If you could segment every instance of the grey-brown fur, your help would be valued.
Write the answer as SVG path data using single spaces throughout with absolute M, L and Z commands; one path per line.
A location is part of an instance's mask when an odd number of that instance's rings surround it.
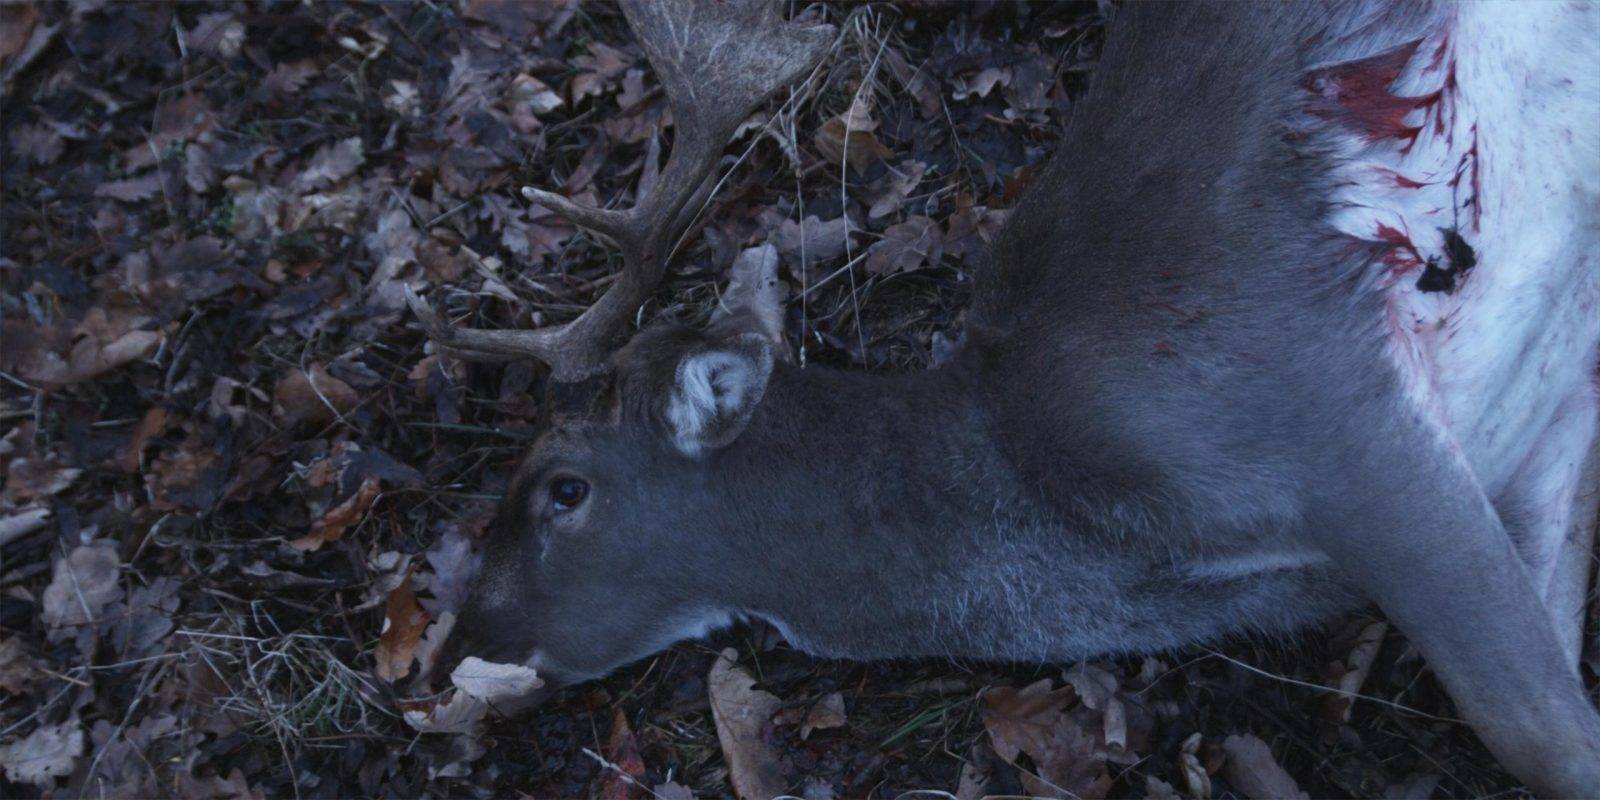
M 715 623 L 744 615 L 770 620 L 804 651 L 852 659 L 921 655 L 1063 661 L 1116 652 L 1169 648 L 1237 632 L 1285 633 L 1372 599 L 1416 642 L 1473 725 L 1512 772 L 1544 791 L 1565 796 L 1600 788 L 1600 724 L 1531 587 L 1509 531 L 1471 478 L 1404 401 L 1377 324 L 1381 300 L 1365 271 L 1373 258 L 1325 226 L 1328 164 L 1316 136 L 1288 136 L 1300 113 L 1299 80 L 1310 64 L 1364 54 L 1318 51 L 1328 19 L 1353 19 L 1312 5 L 1125 7 L 1061 145 L 1056 157 L 1012 216 L 977 284 L 965 343 L 947 364 L 920 374 L 884 377 L 799 368 L 769 357 L 772 372 L 737 438 L 690 456 L 675 445 L 669 408 L 681 359 L 722 345 L 732 321 L 709 333 L 655 326 L 618 353 L 599 409 L 548 425 L 510 489 L 454 650 L 506 661 L 531 658 L 556 682 L 593 678 Z M 544 492 L 554 474 L 580 477 L 593 487 L 585 505 L 571 515 L 549 515 Z M 1208 563 L 1248 555 L 1282 555 L 1288 567 L 1198 578 Z

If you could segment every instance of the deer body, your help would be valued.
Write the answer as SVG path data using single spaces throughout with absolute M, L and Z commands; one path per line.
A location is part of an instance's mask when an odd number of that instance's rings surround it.
M 1560 795 L 1600 787 L 1600 723 L 1573 670 L 1589 554 L 1580 526 L 1580 476 L 1595 439 L 1600 289 L 1600 7 L 1571 3 L 1512 6 L 1351 3 L 1339 5 L 1132 6 L 1118 12 L 1103 58 L 1054 158 L 1008 221 L 976 286 L 963 347 L 949 362 L 918 375 L 869 376 L 790 366 L 767 272 L 736 276 L 729 307 L 705 333 L 655 325 L 614 355 L 603 395 L 586 413 L 553 420 L 509 488 L 467 621 L 451 646 L 497 659 L 526 661 L 556 681 L 582 680 L 742 616 L 768 619 L 804 651 L 853 658 L 925 655 L 1062 661 L 1109 653 L 1165 649 L 1237 632 L 1281 633 L 1373 601 L 1416 643 L 1488 746 L 1522 779 Z

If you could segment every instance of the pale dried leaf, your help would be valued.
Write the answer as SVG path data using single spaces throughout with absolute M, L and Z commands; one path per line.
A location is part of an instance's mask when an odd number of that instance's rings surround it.
M 84 752 L 84 734 L 78 721 L 74 719 L 54 725 L 42 725 L 22 739 L 0 746 L 0 762 L 9 780 L 46 787 L 53 785 L 55 779 L 72 773 L 76 761 Z
M 765 800 L 785 793 L 787 786 L 779 754 L 762 738 L 762 731 L 782 704 L 778 697 L 754 688 L 756 680 L 736 664 L 737 650 L 724 649 L 708 675 L 708 693 L 718 736 L 734 790 L 740 798 Z
M 97 620 L 104 607 L 124 596 L 118 581 L 121 563 L 113 541 L 101 540 L 74 548 L 71 553 L 56 562 L 53 577 L 42 596 L 41 620 L 50 628 L 56 629 Z
M 544 684 L 535 671 L 524 665 L 489 662 L 477 657 L 467 657 L 451 673 L 451 683 L 463 693 L 489 703 L 523 697 Z
M 330 186 L 352 175 L 365 162 L 361 137 L 351 137 L 325 146 L 315 154 L 306 168 L 296 179 L 295 184 L 299 191 L 319 189 Z
M 127 202 L 141 202 L 154 196 L 162 188 L 161 178 L 158 172 L 150 172 L 138 177 L 109 182 L 101 185 L 94 192 L 95 196 L 109 198 Z
M 407 723 L 416 730 L 426 733 L 476 734 L 489 711 L 488 704 L 463 692 L 457 692 L 446 702 L 437 704 L 426 710 L 406 710 L 403 715 Z
M 801 726 L 800 733 L 802 740 L 808 739 L 811 733 L 816 730 L 842 727 L 847 722 L 843 697 L 840 692 L 831 692 L 811 708 Z
M 1295 781 L 1273 757 L 1270 747 L 1262 740 L 1250 734 L 1235 734 L 1225 738 L 1221 746 L 1229 758 L 1223 772 L 1229 783 L 1246 797 L 1255 800 L 1271 800 L 1276 798 L 1305 800 L 1310 796 L 1300 789 Z

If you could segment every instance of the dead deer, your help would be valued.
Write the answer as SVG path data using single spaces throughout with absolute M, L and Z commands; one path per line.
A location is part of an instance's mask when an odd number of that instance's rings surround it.
M 559 403 L 510 482 L 447 661 L 467 654 L 530 665 L 555 685 L 584 680 L 743 618 L 767 620 L 803 652 L 853 659 L 917 656 L 1056 661 L 1175 648 L 1240 632 L 1288 633 L 1373 602 L 1419 647 L 1473 728 L 1514 775 L 1546 794 L 1573 796 L 1600 791 L 1600 722 L 1575 669 L 1591 554 L 1597 358 L 1600 354 L 1600 5 L 1399 3 L 1131 5 L 1116 12 L 1102 60 L 1051 161 L 1011 216 L 974 291 L 963 344 L 948 361 L 918 374 L 883 376 L 795 366 L 788 356 L 774 265 L 757 251 L 743 261 L 708 330 L 656 323 L 611 351 L 709 195 L 727 137 L 760 103 L 813 68 L 832 39 L 827 27 L 790 24 L 761 2 L 638 0 L 624 9 L 672 104 L 676 141 L 656 188 L 627 210 L 596 210 L 538 189 L 527 196 L 617 244 L 626 262 L 616 286 L 573 323 L 538 331 L 455 330 L 414 297 L 413 306 L 442 350 L 466 358 L 539 359 L 587 400 Z

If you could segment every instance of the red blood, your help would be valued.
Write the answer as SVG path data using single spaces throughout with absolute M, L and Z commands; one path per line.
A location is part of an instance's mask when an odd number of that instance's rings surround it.
M 1389 89 L 1421 44 L 1419 38 L 1382 54 L 1310 71 L 1305 80 L 1305 88 L 1315 96 L 1309 111 L 1321 117 L 1346 124 L 1371 141 L 1392 138 L 1414 141 L 1419 131 L 1418 127 L 1405 125 L 1404 118 L 1409 113 L 1437 98 L 1396 97 Z

